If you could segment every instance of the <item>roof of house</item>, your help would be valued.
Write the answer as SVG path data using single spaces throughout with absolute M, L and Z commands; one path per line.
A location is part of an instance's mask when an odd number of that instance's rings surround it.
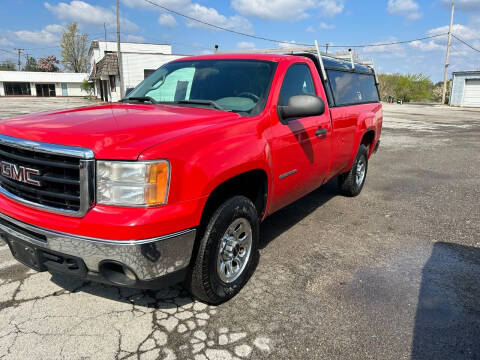
M 148 53 L 152 52 L 156 48 L 158 53 L 163 51 L 158 51 L 158 49 L 164 49 L 166 48 L 171 49 L 171 44 L 146 43 L 140 42 L 127 42 L 121 41 L 121 46 L 123 46 L 122 53 L 126 51 L 132 51 L 130 49 L 144 49 Z M 92 51 L 100 48 L 100 43 L 105 44 L 103 47 L 109 50 L 115 50 L 116 52 L 117 47 L 117 43 L 114 41 L 92 40 L 89 50 L 88 54 L 91 55 Z
M 451 74 L 456 75 L 471 75 L 480 76 L 480 70 L 475 70 L 477 71 L 462 71 L 454 72 Z
M 119 71 L 118 70 L 118 62 L 116 53 L 106 53 L 104 57 L 96 64 L 90 76 L 90 79 L 97 79 L 101 77 L 101 76 L 118 75 Z

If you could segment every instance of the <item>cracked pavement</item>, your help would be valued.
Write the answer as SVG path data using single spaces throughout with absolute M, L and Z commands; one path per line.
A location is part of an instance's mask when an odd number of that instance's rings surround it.
M 480 359 L 480 353 L 480 234 L 480 110 L 414 105 L 385 105 L 384 131 L 379 152 L 371 159 L 366 186 L 358 198 L 339 197 L 335 182 L 330 182 L 318 190 L 268 218 L 262 226 L 262 242 L 255 273 L 240 294 L 227 303 L 214 308 L 194 300 L 179 286 L 157 291 L 134 290 L 81 281 L 47 273 L 37 273 L 14 261 L 4 243 L 0 241 L 0 359 L 192 359 L 196 360 L 243 359 Z M 4 99 L 0 100 L 0 119 L 13 115 L 16 107 L 27 112 L 29 100 L 33 110 L 38 99 Z M 43 108 L 66 107 L 63 101 L 41 99 Z

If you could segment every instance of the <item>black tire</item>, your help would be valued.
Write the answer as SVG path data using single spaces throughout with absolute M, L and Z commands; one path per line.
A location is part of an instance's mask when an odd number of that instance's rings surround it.
M 210 304 L 220 304 L 230 299 L 238 293 L 247 281 L 251 274 L 253 260 L 257 253 L 259 237 L 259 218 L 254 204 L 247 198 L 243 196 L 235 196 L 222 204 L 214 213 L 209 220 L 199 244 L 197 252 L 188 277 L 186 283 L 187 288 L 194 296 L 203 301 Z M 238 277 L 233 281 L 228 283 L 223 281 L 217 271 L 217 263 L 220 250 L 220 242 L 223 240 L 229 226 L 238 219 L 246 219 L 251 227 L 251 245 L 250 254 L 245 266 Z
M 362 144 L 359 149 L 357 156 L 351 169 L 347 172 L 339 176 L 338 177 L 338 183 L 341 193 L 346 196 L 350 197 L 354 197 L 360 194 L 361 190 L 362 190 L 366 180 L 368 167 L 368 147 Z M 357 172 L 359 163 L 363 161 L 365 168 L 363 179 L 359 184 L 357 181 Z

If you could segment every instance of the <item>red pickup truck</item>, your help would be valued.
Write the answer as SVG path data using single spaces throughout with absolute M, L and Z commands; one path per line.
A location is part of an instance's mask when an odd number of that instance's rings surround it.
M 292 55 L 242 54 L 214 55 L 185 58 L 165 64 L 118 103 L 17 117 L 0 122 L 0 232 L 17 260 L 38 271 L 50 271 L 121 286 L 151 289 L 182 281 L 197 298 L 210 303 L 220 303 L 234 296 L 246 282 L 259 241 L 259 225 L 266 217 L 337 176 L 341 194 L 357 196 L 364 186 L 369 158 L 378 147 L 382 124 L 382 111 L 373 68 L 322 56 L 323 63 L 312 53 L 297 53 Z

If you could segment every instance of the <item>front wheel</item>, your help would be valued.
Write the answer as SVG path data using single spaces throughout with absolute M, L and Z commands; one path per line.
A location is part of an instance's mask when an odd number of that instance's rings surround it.
M 357 156 L 354 163 L 352 167 L 348 172 L 343 174 L 338 177 L 338 182 L 341 193 L 346 196 L 353 197 L 359 195 L 365 183 L 368 167 L 368 147 L 362 144 L 359 149 Z
M 187 282 L 187 286 L 192 294 L 201 300 L 211 304 L 219 304 L 231 298 L 238 293 L 247 281 L 252 265 L 252 261 L 257 251 L 259 236 L 259 219 L 255 206 L 248 198 L 241 196 L 235 196 L 224 203 L 217 209 L 210 219 L 203 236 L 200 240 L 198 251 Z

